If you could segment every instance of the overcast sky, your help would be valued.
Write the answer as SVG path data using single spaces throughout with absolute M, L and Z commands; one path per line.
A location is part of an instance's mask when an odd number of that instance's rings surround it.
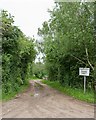
M 54 6 L 54 0 L 0 0 L 0 9 L 2 9 L 6 10 L 14 16 L 15 24 L 16 26 L 20 26 L 18 27 L 23 31 L 26 36 L 28 36 L 32 37 L 34 35 L 36 37 L 38 36 L 36 36 L 38 28 L 41 27 L 43 22 L 47 20 L 49 20 L 50 16 L 48 12 L 47 11 L 48 9 L 52 9 Z

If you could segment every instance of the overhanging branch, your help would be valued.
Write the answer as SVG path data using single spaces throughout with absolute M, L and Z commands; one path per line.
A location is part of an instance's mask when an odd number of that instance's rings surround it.
M 89 59 L 88 51 L 87 48 L 85 48 L 86 52 L 87 61 L 90 66 L 92 69 L 93 71 L 94 69 L 94 68 L 90 62 Z
M 86 63 L 79 58 L 71 54 L 72 58 L 73 57 L 82 63 L 86 65 Z

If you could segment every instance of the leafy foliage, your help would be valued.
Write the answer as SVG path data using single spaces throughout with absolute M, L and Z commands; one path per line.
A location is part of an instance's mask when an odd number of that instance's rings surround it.
M 8 12 L 3 10 L 1 11 L 2 19 L 2 28 L 1 26 L 2 34 L 2 88 L 3 96 L 10 94 L 19 90 L 22 85 L 26 85 L 28 83 L 27 81 L 27 77 L 28 79 L 29 75 L 32 75 L 32 64 L 35 58 L 36 51 L 35 51 L 34 47 L 34 43 L 33 39 L 31 39 L 25 36 L 21 30 L 16 26 L 14 26 L 14 23 L 13 16 L 10 15 L 12 14 L 8 14 Z
M 96 53 L 94 50 L 96 46 L 93 34 L 94 26 L 94 3 L 78 3 L 80 2 L 74 3 L 69 3 L 65 2 L 67 3 L 56 3 L 56 7 L 51 11 L 49 10 L 51 18 L 47 23 L 46 20 L 43 24 L 43 27 L 38 29 L 38 35 L 42 37 L 44 39 L 43 46 L 44 44 L 45 61 L 47 67 L 48 75 L 50 80 L 55 80 L 60 81 L 61 84 L 65 86 L 69 86 L 77 88 L 83 88 L 83 78 L 78 75 L 79 67 L 88 67 L 92 70 L 91 71 L 90 77 L 87 78 L 87 87 L 88 89 L 92 89 L 94 86 L 95 77 L 94 76 L 94 69 L 96 62 Z

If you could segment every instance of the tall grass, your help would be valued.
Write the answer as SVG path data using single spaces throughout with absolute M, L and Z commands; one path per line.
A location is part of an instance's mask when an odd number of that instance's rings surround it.
M 0 97 L 0 101 L 2 98 L 2 101 L 7 101 L 12 99 L 16 97 L 16 95 L 23 92 L 28 88 L 30 84 L 28 82 L 26 85 L 22 85 L 18 91 L 14 91 L 10 93 L 12 94 L 3 94 L 2 92 L 2 97 Z

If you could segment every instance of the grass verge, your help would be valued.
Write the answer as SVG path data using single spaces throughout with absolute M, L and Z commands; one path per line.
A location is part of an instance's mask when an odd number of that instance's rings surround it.
M 6 95 L 4 93 L 2 96 L 2 101 L 7 101 L 12 99 L 16 97 L 17 94 L 21 93 L 26 91 L 26 88 L 27 90 L 30 85 L 29 83 L 25 85 L 22 85 L 18 91 L 14 92 L 11 93 Z
M 2 99 L 2 88 L 0 86 L 0 102 Z
M 90 103 L 94 103 L 94 92 L 90 91 L 86 91 L 85 95 L 84 92 L 82 89 L 73 88 L 69 87 L 65 87 L 61 85 L 58 81 L 54 81 L 42 80 L 43 83 L 48 85 L 51 86 L 51 87 L 56 89 L 65 94 L 73 97 L 79 100 L 85 101 Z

